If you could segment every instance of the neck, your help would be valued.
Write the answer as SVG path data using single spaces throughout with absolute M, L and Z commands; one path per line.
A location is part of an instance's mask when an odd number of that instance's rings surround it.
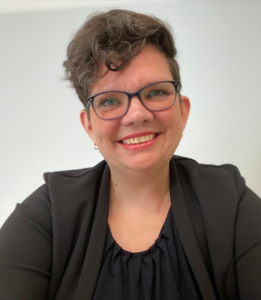
M 160 213 L 170 205 L 169 184 L 169 166 L 168 164 L 156 170 L 150 170 L 142 172 L 137 172 L 129 170 L 128 172 L 122 172 L 118 170 L 111 170 L 110 202 L 110 209 L 120 211 L 132 213 L 139 210 L 150 213 Z

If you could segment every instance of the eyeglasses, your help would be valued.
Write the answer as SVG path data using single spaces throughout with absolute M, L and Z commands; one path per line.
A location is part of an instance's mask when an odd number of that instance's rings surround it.
M 101 119 L 106 120 L 110 120 L 119 118 L 123 116 L 127 113 L 131 103 L 132 97 L 137 96 L 141 102 L 144 107 L 148 110 L 153 112 L 166 110 L 173 106 L 175 103 L 178 92 L 179 92 L 178 87 L 179 83 L 175 81 L 161 81 L 146 86 L 135 93 L 129 93 L 122 91 L 112 91 L 102 92 L 87 98 L 86 108 L 88 111 L 90 104 L 91 104 L 96 115 Z

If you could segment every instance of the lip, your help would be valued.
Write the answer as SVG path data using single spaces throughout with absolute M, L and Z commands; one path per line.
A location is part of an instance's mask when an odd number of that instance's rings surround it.
M 137 144 L 126 144 L 118 142 L 118 144 L 122 146 L 124 148 L 128 150 L 141 150 L 150 147 L 154 146 L 157 141 L 157 140 L 161 134 L 159 132 L 152 140 L 145 142 L 144 142 Z M 137 137 L 142 136 L 145 134 L 143 133 L 140 135 L 135 135 L 132 137 Z M 150 132 L 149 134 L 155 134 Z M 122 139 L 127 139 L 126 137 Z
M 159 134 L 159 132 L 148 131 L 144 131 L 144 132 L 135 133 L 128 135 L 124 137 L 117 141 L 119 142 L 123 140 L 124 140 L 137 137 L 144 136 L 152 134 Z

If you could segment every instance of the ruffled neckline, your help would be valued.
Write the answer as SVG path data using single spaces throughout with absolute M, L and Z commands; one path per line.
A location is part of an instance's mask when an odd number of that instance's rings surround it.
M 149 255 L 155 253 L 156 250 L 159 245 L 161 240 L 163 236 L 167 239 L 171 239 L 171 226 L 170 226 L 172 214 L 171 209 L 171 205 L 168 211 L 168 213 L 157 238 L 153 244 L 146 250 L 135 252 L 133 252 L 126 250 L 120 246 L 114 238 L 111 232 L 111 230 L 109 225 L 108 223 L 107 236 L 107 240 L 104 255 L 106 258 L 106 255 L 111 248 L 114 247 L 114 251 L 119 252 L 121 252 L 122 255 L 141 256 Z

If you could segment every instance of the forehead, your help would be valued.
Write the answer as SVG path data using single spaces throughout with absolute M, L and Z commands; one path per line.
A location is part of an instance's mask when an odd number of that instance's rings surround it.
M 91 95 L 101 92 L 113 90 L 120 90 L 128 92 L 135 92 L 141 88 L 151 83 L 159 81 L 169 80 L 173 80 L 166 57 L 156 47 L 149 45 L 151 46 L 145 46 L 141 52 L 130 61 L 129 65 L 124 68 L 124 70 L 115 72 L 110 71 L 104 76 L 97 79 L 91 87 Z M 100 65 L 98 76 L 103 74 L 108 70 L 104 63 Z

